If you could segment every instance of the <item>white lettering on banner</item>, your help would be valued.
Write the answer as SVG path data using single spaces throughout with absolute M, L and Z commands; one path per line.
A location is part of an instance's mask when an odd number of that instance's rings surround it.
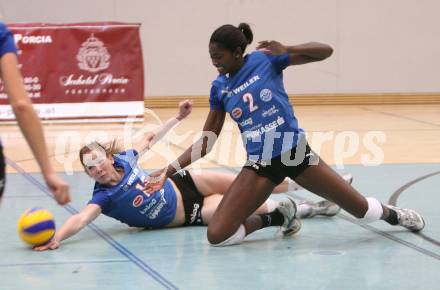
M 44 115 L 45 116 L 51 116 L 56 114 L 57 112 L 55 107 L 51 106 L 49 106 L 42 108 L 34 107 L 34 111 L 36 112 L 38 116 Z M 1 105 L 3 106 L 7 106 L 7 108 L 0 108 L 0 118 L 15 119 L 15 115 L 13 111 L 10 106 L 11 105 Z M 0 94 L 0 99 L 3 98 L 3 94 Z
M 71 86 L 93 86 L 99 84 L 103 85 L 120 84 L 128 84 L 129 80 L 123 77 L 119 78 L 115 78 L 112 74 L 108 73 L 103 73 L 105 74 L 100 74 L 92 76 L 88 76 L 80 75 L 76 77 L 74 74 L 67 76 L 61 76 L 59 80 L 60 80 L 61 85 L 66 86 L 64 87 Z
M 123 77 L 119 78 L 114 78 L 112 74 L 108 73 L 104 73 L 106 74 L 101 74 L 99 77 L 100 84 L 104 85 L 107 84 L 126 84 L 128 83 L 128 79 Z
M 14 114 L 14 113 L 10 107 L 8 108 L 1 108 L 0 111 L 0 117 L 3 118 L 8 118 L 16 116 Z
M 14 34 L 14 39 L 16 44 L 18 44 L 20 42 L 24 44 L 44 44 L 51 43 L 53 42 L 51 37 L 50 35 L 30 36 L 24 36 L 21 34 Z
M 234 94 L 237 94 L 243 91 L 252 84 L 261 79 L 260 78 L 257 74 L 256 76 L 251 77 L 250 79 L 236 88 L 232 90 Z
M 8 27 L 12 34 L 11 42 L 16 42 L 25 88 L 28 95 L 37 105 L 46 106 L 55 104 L 56 110 L 40 110 L 39 118 L 50 119 L 56 122 L 81 123 L 106 119 L 111 122 L 120 122 L 127 116 L 137 122 L 142 121 L 144 114 L 144 104 L 143 95 L 144 83 L 139 25 L 131 25 L 103 22 L 95 22 L 91 25 L 87 23 L 61 24 L 12 24 Z M 0 83 L 0 100 L 2 104 L 7 104 L 5 91 Z M 40 65 L 39 60 L 48 56 L 51 62 Z M 15 120 L 14 114 L 1 120 Z M 121 35 L 125 36 L 125 42 L 121 44 Z
M 41 91 L 42 89 L 42 86 L 40 82 L 39 77 L 35 76 L 34 77 L 30 76 L 28 76 L 23 78 L 24 87 L 29 97 L 33 99 L 42 97 Z M 8 96 L 4 93 L 5 89 L 2 81 L 0 81 L 0 99 L 4 99 Z
M 39 82 L 39 77 L 37 76 L 33 76 L 35 77 L 25 77 L 23 78 L 23 82 L 26 84 L 38 84 Z
M 111 116 L 121 116 L 121 119 L 116 119 L 120 121 L 124 119 L 128 116 L 137 115 L 144 115 L 143 102 L 139 102 L 95 102 L 73 103 L 36 104 L 34 104 L 34 110 L 38 113 L 40 118 L 55 118 L 59 119 L 72 118 L 80 116 L 88 117 L 92 116 L 95 112 L 99 112 L 98 116 L 107 116 L 107 114 L 111 114 Z M 11 105 L 0 105 L 0 119 L 9 119 L 12 121 L 16 118 L 10 106 Z M 136 122 L 141 119 L 128 119 Z M 11 111 L 6 116 L 5 110 Z
M 56 114 L 56 109 L 53 107 L 47 106 L 49 107 L 43 108 L 38 108 L 38 109 L 36 108 L 34 109 L 39 116 L 42 115 L 52 115 Z
M 285 121 L 283 117 L 279 116 L 276 121 L 273 121 L 268 124 L 265 125 L 254 131 L 250 131 L 244 132 L 247 139 L 252 139 L 272 130 L 285 123 Z
M 96 84 L 98 79 L 98 75 L 93 76 L 89 76 L 86 78 L 85 79 L 83 75 L 81 75 L 77 78 L 72 74 L 67 77 L 66 76 L 62 76 L 60 77 L 60 81 L 61 85 L 66 86 L 75 86 L 75 85 L 79 86 L 94 85 Z

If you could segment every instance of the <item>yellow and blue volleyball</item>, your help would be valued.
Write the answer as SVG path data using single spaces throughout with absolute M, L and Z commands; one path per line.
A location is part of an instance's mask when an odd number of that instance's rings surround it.
M 45 209 L 37 208 L 32 208 L 26 210 L 20 218 L 18 222 L 18 232 L 19 236 L 23 241 L 32 246 L 44 244 L 51 240 L 55 233 L 55 223 L 53 215 L 49 211 Z

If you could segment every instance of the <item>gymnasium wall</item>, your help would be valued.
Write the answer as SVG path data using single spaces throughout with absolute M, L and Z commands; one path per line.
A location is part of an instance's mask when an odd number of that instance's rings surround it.
M 57 0 L 1 0 L 0 5 L 0 18 L 6 22 L 53 22 L 117 21 L 142 23 L 141 35 L 144 55 L 146 97 L 208 95 L 211 81 L 217 74 L 211 65 L 207 49 L 209 37 L 214 29 L 225 23 L 237 24 L 243 21 L 251 24 L 256 40 L 273 39 L 292 44 L 310 41 L 320 41 L 332 45 L 336 51 L 331 58 L 323 62 L 288 69 L 285 75 L 286 88 L 289 94 L 354 94 L 399 93 L 440 93 L 440 19 L 438 15 L 440 8 L 439 0 L 310 0 L 306 1 L 294 0 L 163 0 L 159 1 L 141 0 L 79 0 L 73 1 Z M 255 43 L 249 48 L 254 49 Z

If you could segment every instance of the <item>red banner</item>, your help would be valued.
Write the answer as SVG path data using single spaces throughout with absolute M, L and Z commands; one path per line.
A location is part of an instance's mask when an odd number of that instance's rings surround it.
M 29 24 L 7 24 L 14 36 L 18 50 L 18 56 L 26 89 L 40 117 L 46 119 L 123 118 L 129 116 L 143 119 L 144 105 L 144 82 L 142 52 L 139 34 L 140 24 L 112 23 L 43 24 L 39 22 Z M 0 120 L 10 120 L 14 118 L 0 84 Z

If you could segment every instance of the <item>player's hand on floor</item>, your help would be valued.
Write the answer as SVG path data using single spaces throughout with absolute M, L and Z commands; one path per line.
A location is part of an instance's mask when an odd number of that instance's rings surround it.
M 32 250 L 39 251 L 54 250 L 59 248 L 60 244 L 61 243 L 55 240 L 51 240 L 51 241 L 43 245 L 38 246 L 34 246 Z

